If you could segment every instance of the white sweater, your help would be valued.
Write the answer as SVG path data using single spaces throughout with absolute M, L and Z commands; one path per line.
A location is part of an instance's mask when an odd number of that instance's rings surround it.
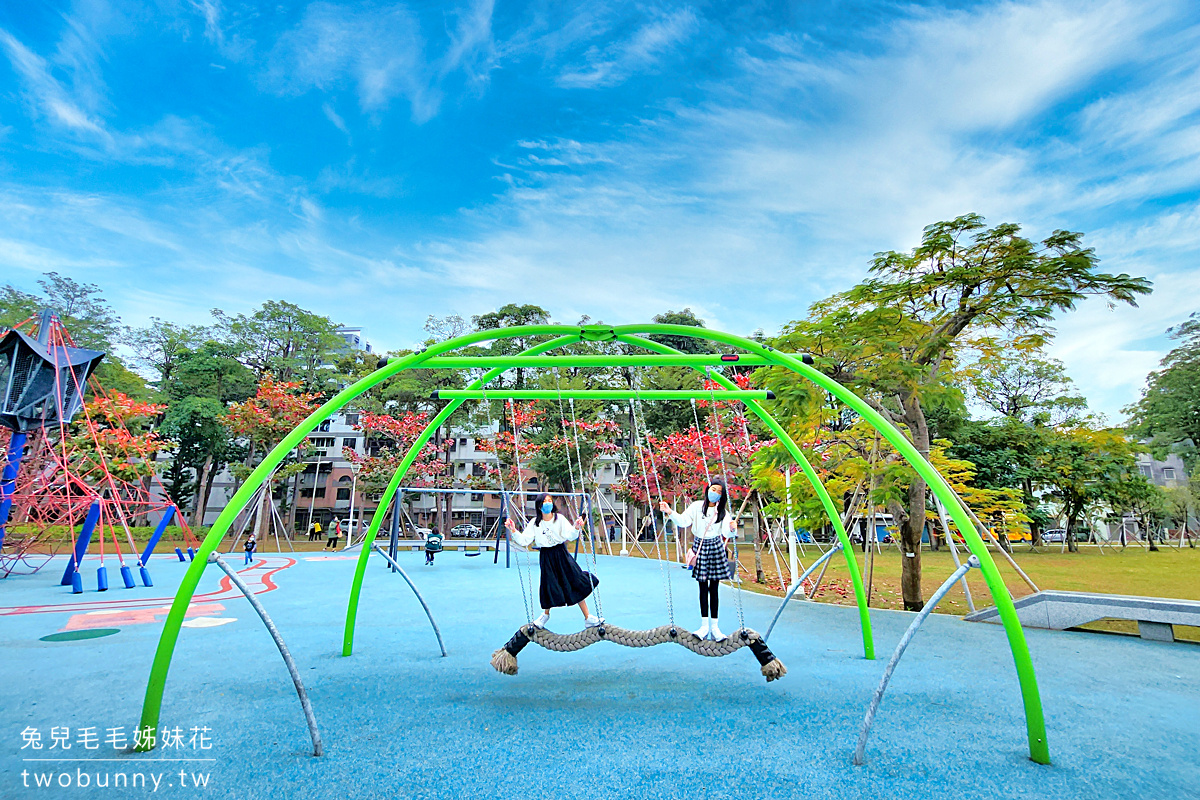
M 513 531 L 512 536 L 512 541 L 522 547 L 529 547 L 531 544 L 537 548 L 546 548 L 578 538 L 579 532 L 562 514 L 556 513 L 552 521 L 543 521 L 538 525 L 531 521 L 527 525 L 523 531 Z
M 731 512 L 727 509 L 725 518 L 719 525 L 716 520 L 717 508 L 715 504 L 709 506 L 707 515 L 702 510 L 703 506 L 702 501 L 695 501 L 681 514 L 672 512 L 670 516 L 675 525 L 680 528 L 691 528 L 693 536 L 698 539 L 707 539 L 723 536 L 728 539 L 736 537 L 736 524 L 730 525 L 733 521 Z

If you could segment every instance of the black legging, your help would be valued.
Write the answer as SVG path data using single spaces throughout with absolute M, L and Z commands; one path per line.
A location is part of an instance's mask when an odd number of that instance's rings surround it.
M 702 617 L 714 618 L 718 618 L 719 606 L 718 590 L 720 582 L 718 579 L 698 580 L 699 590 L 700 613 Z

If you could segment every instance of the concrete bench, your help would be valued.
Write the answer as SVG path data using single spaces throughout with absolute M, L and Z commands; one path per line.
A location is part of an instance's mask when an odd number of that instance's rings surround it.
M 1137 621 L 1140 636 L 1144 639 L 1170 642 L 1174 641 L 1173 625 L 1200 626 L 1200 602 L 1174 599 L 1063 591 L 1043 591 L 1015 600 L 1014 604 L 1021 623 L 1024 627 L 1063 630 L 1107 618 Z M 994 606 L 966 615 L 965 620 L 999 623 L 999 614 Z

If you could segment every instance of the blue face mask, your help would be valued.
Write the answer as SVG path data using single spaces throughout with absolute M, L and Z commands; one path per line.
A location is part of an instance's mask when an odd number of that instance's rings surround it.
M 541 506 L 542 513 L 548 515 L 552 513 L 554 509 L 553 503 L 549 502 L 544 502 Z
M 720 503 L 721 496 L 721 492 L 710 489 L 707 494 L 708 501 L 712 504 Z

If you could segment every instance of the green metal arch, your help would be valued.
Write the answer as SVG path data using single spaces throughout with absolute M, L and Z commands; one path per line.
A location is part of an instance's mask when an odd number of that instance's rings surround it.
M 858 609 L 865 659 L 875 659 L 874 643 L 865 591 L 851 543 L 831 498 L 803 453 L 787 433 L 756 400 L 747 400 L 747 406 L 770 427 L 799 465 L 820 499 L 841 543 L 851 576 Z M 344 631 L 342 656 L 349 656 L 352 652 L 358 605 L 370 550 L 386 512 L 387 504 L 380 504 L 374 514 L 360 552 L 351 588 Z M 432 420 L 411 446 L 392 477 L 383 497 L 392 497 L 411 465 L 432 434 L 464 401 L 457 398 Z M 613 340 L 654 352 L 676 354 L 678 350 L 651 340 L 623 333 Z M 525 354 L 536 355 L 578 341 L 578 337 L 564 337 L 534 348 Z M 489 382 L 503 370 L 498 368 L 489 371 L 471 386 L 476 388 Z M 735 384 L 719 373 L 711 373 L 713 379 L 727 389 L 736 388 Z
M 166 678 L 185 613 L 207 563 L 208 554 L 214 551 L 235 518 L 274 469 L 320 422 L 375 385 L 430 358 L 479 342 L 528 336 L 552 336 L 589 341 L 614 341 L 621 337 L 642 334 L 675 335 L 709 340 L 750 351 L 803 376 L 854 409 L 886 438 L 927 483 L 951 515 L 971 550 L 981 561 L 981 570 L 993 596 L 1012 651 L 1025 711 L 1030 756 L 1036 763 L 1050 763 L 1042 706 L 1030 654 L 1011 597 L 985 545 L 967 513 L 947 483 L 897 428 L 845 387 L 794 356 L 737 335 L 688 326 L 656 324 L 618 326 L 591 326 L 537 325 L 475 332 L 447 341 L 389 363 L 343 390 L 316 410 L 280 442 L 255 469 L 228 504 L 206 536 L 182 580 L 164 624 L 151 669 L 142 711 L 141 727 L 157 729 Z M 364 569 L 363 560 L 368 548 L 365 542 L 358 569 Z M 377 533 L 380 518 L 373 519 L 371 533 Z M 546 343 L 547 349 L 567 343 Z

